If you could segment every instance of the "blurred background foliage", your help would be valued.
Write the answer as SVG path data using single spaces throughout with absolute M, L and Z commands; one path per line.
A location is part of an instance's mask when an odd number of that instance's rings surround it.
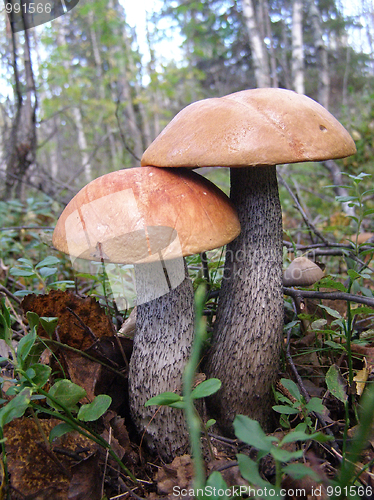
M 39 262 L 50 251 L 50 233 L 61 210 L 80 188 L 95 177 L 118 169 L 138 166 L 142 153 L 163 128 L 183 107 L 196 100 L 261 86 L 283 87 L 305 93 L 329 109 L 347 128 L 357 143 L 357 155 L 334 163 L 288 165 L 279 167 L 279 171 L 310 219 L 320 229 L 340 243 L 356 231 L 349 216 L 353 213 L 346 203 L 336 200 L 337 195 L 347 195 L 349 189 L 335 187 L 347 183 L 341 172 L 373 174 L 374 90 L 374 9 L 372 0 L 353 2 L 346 0 L 165 0 L 149 4 L 144 23 L 142 6 L 126 0 L 81 0 L 72 11 L 50 23 L 12 35 L 5 11 L 0 19 L 1 82 L 0 89 L 0 219 L 1 257 L 5 266 L 12 259 L 22 258 L 25 250 Z M 280 186 L 285 228 L 299 245 L 310 241 L 299 211 L 285 186 Z M 208 177 L 228 194 L 230 173 L 224 169 L 199 169 L 200 173 Z M 360 230 L 373 231 L 372 217 L 363 219 Z M 373 196 L 369 194 L 362 200 L 367 210 L 373 207 Z M 362 179 L 362 186 L 371 187 L 372 177 Z M 37 229 L 21 229 L 42 226 L 45 236 Z

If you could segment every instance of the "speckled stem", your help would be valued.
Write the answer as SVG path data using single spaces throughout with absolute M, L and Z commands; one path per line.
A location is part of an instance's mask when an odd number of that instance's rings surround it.
M 145 431 L 145 442 L 151 450 L 159 453 L 165 461 L 170 461 L 177 455 L 188 451 L 188 437 L 183 410 L 163 407 L 156 414 L 157 406 L 144 407 L 144 403 L 152 397 L 166 391 L 181 393 L 182 381 L 182 374 L 189 357 L 193 340 L 194 328 L 194 298 L 192 284 L 185 265 L 185 278 L 181 284 L 166 294 L 149 302 L 137 306 L 136 334 L 134 340 L 133 352 L 130 360 L 129 383 L 129 392 L 131 413 L 140 435 Z M 143 279 L 137 275 L 137 280 Z
M 238 211 L 242 232 L 234 241 L 227 245 L 224 280 L 223 278 L 212 342 L 205 369 L 208 377 L 218 377 L 222 382 L 222 389 L 208 402 L 212 417 L 216 418 L 223 431 L 229 434 L 233 432 L 232 423 L 236 414 L 244 414 L 259 421 L 267 431 L 271 426 L 272 385 L 277 378 L 280 355 L 283 321 L 282 268 L 282 218 L 277 183 L 275 166 L 231 169 L 231 198 Z

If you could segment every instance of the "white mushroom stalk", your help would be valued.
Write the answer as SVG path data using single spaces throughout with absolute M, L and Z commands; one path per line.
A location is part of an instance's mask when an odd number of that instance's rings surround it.
M 354 142 L 342 125 L 322 106 L 305 96 L 284 89 L 251 89 L 223 97 L 195 102 L 181 111 L 160 134 L 143 155 L 141 164 L 162 167 L 182 166 L 191 168 L 214 166 L 231 167 L 231 199 L 237 210 L 242 229 L 241 235 L 227 247 L 226 263 L 211 346 L 206 365 L 207 376 L 221 378 L 222 388 L 211 400 L 210 407 L 212 414 L 226 433 L 233 433 L 232 422 L 236 414 L 241 413 L 256 419 L 268 430 L 271 426 L 272 386 L 278 375 L 283 322 L 282 273 L 282 222 L 276 175 L 276 164 L 323 160 L 348 156 L 355 152 Z
M 85 186 L 69 203 L 58 220 L 53 236 L 53 242 L 56 248 L 76 258 L 135 265 L 136 271 L 137 297 L 136 331 L 129 373 L 129 396 L 131 413 L 140 435 L 145 435 L 145 442 L 165 460 L 172 460 L 176 454 L 185 452 L 188 446 L 188 436 L 182 410 L 165 408 L 158 412 L 156 407 L 144 407 L 144 403 L 152 397 L 166 391 L 181 391 L 182 372 L 188 360 L 193 338 L 194 319 L 193 290 L 182 257 L 222 246 L 237 236 L 240 228 L 236 212 L 227 196 L 215 186 L 200 175 L 186 169 L 170 170 L 150 167 L 123 170 L 104 175 Z

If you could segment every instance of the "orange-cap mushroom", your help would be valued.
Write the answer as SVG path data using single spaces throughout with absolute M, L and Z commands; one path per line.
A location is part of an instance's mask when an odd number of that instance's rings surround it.
M 276 174 L 276 164 L 324 160 L 349 156 L 356 151 L 354 142 L 342 125 L 323 107 L 308 97 L 283 89 L 263 88 L 243 91 L 219 98 L 202 100 L 187 106 L 173 119 L 143 154 L 140 164 L 162 167 L 184 166 L 192 168 L 210 166 L 236 167 L 231 169 L 231 199 L 237 209 L 242 230 L 240 236 L 227 246 L 225 269 L 211 347 L 205 368 L 207 375 L 221 379 L 223 388 L 210 399 L 210 407 L 222 428 L 232 433 L 232 422 L 236 414 L 244 413 L 259 421 L 268 430 L 271 426 L 272 388 L 278 373 L 283 325 L 282 260 L 282 221 Z
M 186 276 L 183 256 L 219 247 L 230 241 L 240 233 L 240 227 L 236 212 L 227 196 L 209 181 L 196 173 L 185 169 L 161 169 L 149 167 L 122 170 L 107 174 L 89 183 L 68 204 L 58 221 L 53 236 L 54 246 L 73 257 L 107 262 L 134 263 L 138 296 L 137 305 L 136 332 L 130 365 L 129 378 L 130 409 L 139 431 L 154 450 L 160 453 L 165 460 L 172 459 L 176 453 L 184 451 L 188 445 L 188 433 L 185 427 L 183 412 L 165 407 L 156 413 L 154 407 L 144 408 L 146 400 L 164 391 L 180 391 L 182 371 L 188 359 L 193 338 L 194 313 L 192 281 Z

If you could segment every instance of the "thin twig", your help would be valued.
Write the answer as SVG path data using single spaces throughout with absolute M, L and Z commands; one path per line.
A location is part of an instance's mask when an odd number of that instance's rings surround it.
M 351 294 L 343 292 L 325 292 L 295 289 L 286 287 L 283 287 L 283 293 L 286 295 L 291 296 L 294 300 L 298 298 L 313 298 L 331 300 L 341 300 L 353 302 L 362 304 L 374 307 L 374 299 L 367 297 Z
M 280 182 L 286 189 L 290 195 L 292 199 L 296 205 L 305 223 L 311 232 L 312 232 L 319 238 L 323 241 L 326 246 L 330 246 L 328 241 L 319 231 L 309 219 L 306 214 L 304 210 L 300 204 L 298 200 L 287 183 L 279 173 L 278 176 Z
M 123 478 L 119 477 L 118 480 L 120 487 L 124 490 L 132 497 L 137 500 L 146 500 L 136 494 L 135 492 L 130 489 L 122 479 Z
M 21 300 L 17 297 L 5 287 L 4 286 L 0 284 L 0 292 L 4 293 L 7 296 L 13 300 L 19 305 L 21 304 Z
M 286 358 L 293 372 L 302 393 L 307 403 L 311 399 L 308 392 L 305 387 L 302 379 L 298 372 L 296 367 L 293 361 L 290 351 L 290 344 L 291 328 L 289 328 L 287 332 L 287 339 Z M 333 440 L 331 442 L 331 447 L 339 453 L 339 448 L 334 435 L 327 423 L 322 415 L 316 412 L 312 412 L 315 417 L 316 417 L 320 424 L 325 430 L 328 435 L 333 437 Z M 330 447 L 330 443 L 326 444 L 329 449 Z

